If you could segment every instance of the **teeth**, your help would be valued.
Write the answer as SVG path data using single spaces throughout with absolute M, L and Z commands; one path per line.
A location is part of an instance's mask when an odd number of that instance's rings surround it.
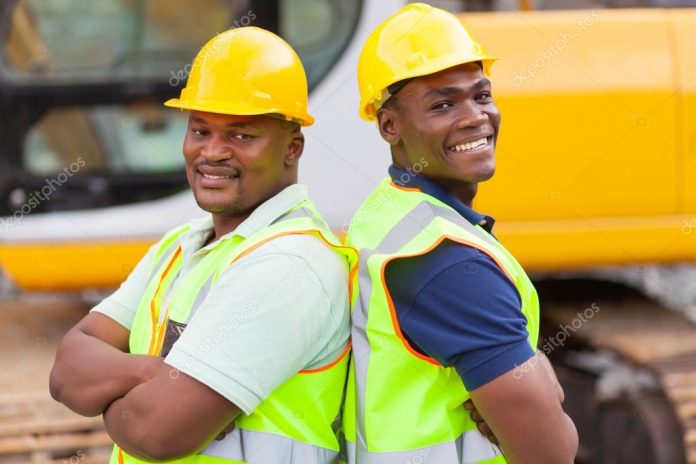
M 487 145 L 487 138 L 483 137 L 481 139 L 468 143 L 452 146 L 448 148 L 451 150 L 457 152 L 462 152 L 467 151 L 483 146 Z
M 231 178 L 228 176 L 217 176 L 205 174 L 202 175 L 206 178 L 213 179 L 224 179 Z

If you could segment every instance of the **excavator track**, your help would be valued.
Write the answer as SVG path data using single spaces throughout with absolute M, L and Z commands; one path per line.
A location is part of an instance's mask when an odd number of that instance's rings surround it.
M 542 337 L 540 345 L 554 363 L 567 394 L 566 407 L 578 426 L 581 442 L 578 462 L 597 463 L 696 464 L 696 325 L 679 313 L 668 309 L 638 292 L 621 285 L 601 282 L 548 281 L 538 285 L 542 303 Z
M 41 296 L 0 302 L 0 464 L 104 464 L 108 462 L 112 444 L 99 417 L 88 418 L 77 415 L 52 399 L 48 391 L 48 377 L 58 343 L 63 334 L 86 313 L 88 308 L 78 299 L 71 299 Z
M 577 464 L 696 464 L 696 326 L 681 315 L 623 286 L 605 282 L 553 281 L 536 282 L 542 304 L 542 333 L 540 345 L 554 363 L 566 393 L 565 407 L 577 425 L 581 440 Z M 58 342 L 67 329 L 86 313 L 87 307 L 79 301 L 40 299 L 36 300 L 16 300 L 0 303 L 0 464 L 99 464 L 108 462 L 111 444 L 99 418 L 82 418 L 52 400 L 48 393 L 48 376 Z

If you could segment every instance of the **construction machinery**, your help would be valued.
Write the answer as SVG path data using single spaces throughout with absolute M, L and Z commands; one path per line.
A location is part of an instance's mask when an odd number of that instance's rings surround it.
M 566 392 L 566 408 L 578 426 L 581 442 L 577 463 L 696 463 L 696 274 L 690 265 L 696 257 L 696 188 L 696 143 L 696 9 L 672 8 L 689 2 L 661 0 L 641 3 L 665 8 L 528 11 L 461 13 L 461 20 L 490 54 L 501 58 L 492 67 L 493 93 L 503 116 L 495 177 L 481 186 L 474 208 L 496 217 L 496 235 L 533 276 L 541 296 L 543 324 L 540 347 L 552 359 Z M 87 3 L 76 0 L 11 0 L 0 5 L 3 52 L 0 61 L 0 112 L 2 116 L 0 155 L 0 264 L 8 278 L 23 291 L 115 288 L 149 246 L 169 228 L 201 213 L 187 190 L 180 147 L 186 124 L 186 113 L 163 109 L 160 102 L 179 93 L 197 49 L 215 32 L 251 23 L 279 32 L 297 49 L 307 68 L 310 84 L 310 111 L 318 120 L 309 130 L 300 175 L 320 209 L 338 232 L 345 232 L 356 208 L 387 171 L 389 152 L 374 127 L 359 119 L 355 64 L 367 33 L 404 3 L 397 0 L 352 0 L 198 1 L 113 0 Z M 527 10 L 535 2 L 519 2 Z

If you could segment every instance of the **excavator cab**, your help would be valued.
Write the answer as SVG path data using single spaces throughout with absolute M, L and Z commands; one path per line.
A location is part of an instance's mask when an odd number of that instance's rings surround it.
M 79 0 L 9 0 L 0 5 L 0 117 L 4 122 L 0 128 L 0 159 L 4 168 L 0 174 L 0 217 L 15 214 L 88 209 L 142 202 L 166 197 L 187 188 L 181 147 L 188 115 L 162 107 L 162 102 L 177 95 L 186 82 L 193 58 L 203 44 L 215 34 L 234 27 L 256 25 L 279 33 L 291 41 L 307 65 L 310 85 L 316 84 L 332 65 L 350 37 L 361 2 L 315 1 L 303 0 L 287 7 L 288 1 L 228 0 L 183 1 L 105 0 L 86 2 Z

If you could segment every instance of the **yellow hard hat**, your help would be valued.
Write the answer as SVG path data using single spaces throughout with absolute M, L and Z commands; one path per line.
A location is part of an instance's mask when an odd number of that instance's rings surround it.
M 238 115 L 279 114 L 304 126 L 310 126 L 315 120 L 307 111 L 307 81 L 304 69 L 298 56 L 288 43 L 278 36 L 261 28 L 250 26 L 232 29 L 219 34 L 209 41 L 200 51 L 193 62 L 186 86 L 179 97 L 164 102 L 166 106 L 207 112 Z
M 406 79 L 435 73 L 461 64 L 481 61 L 484 73 L 488 75 L 490 66 L 495 58 L 487 55 L 462 24 L 453 14 L 426 4 L 415 3 L 406 6 L 377 27 L 369 36 L 362 50 L 358 65 L 358 79 L 360 94 L 360 116 L 367 120 L 375 120 L 377 111 L 383 102 L 390 96 L 386 89 L 391 85 Z

